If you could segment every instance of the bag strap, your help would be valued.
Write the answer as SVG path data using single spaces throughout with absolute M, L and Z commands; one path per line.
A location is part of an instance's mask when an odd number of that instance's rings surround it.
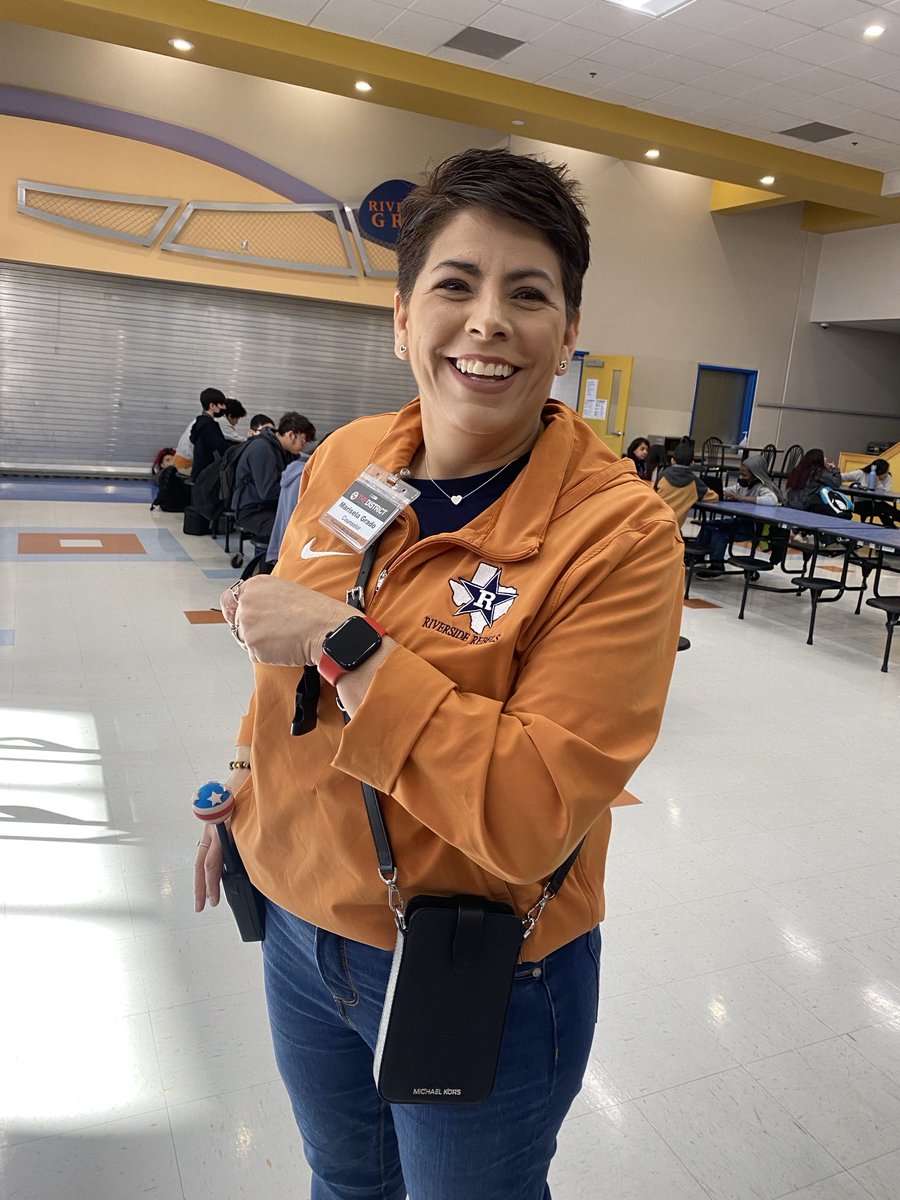
M 402 897 L 396 885 L 397 869 L 378 793 L 370 784 L 361 781 L 361 788 L 378 861 L 379 876 L 388 889 L 388 902 L 400 930 L 405 930 L 404 907 Z M 544 886 L 541 896 L 523 920 L 525 939 L 530 936 L 547 903 L 556 896 L 575 862 L 584 843 L 583 838 L 566 859 L 556 870 Z M 368 546 L 361 563 L 355 585 L 346 594 L 347 603 L 361 612 L 365 611 L 365 588 L 372 571 L 380 539 L 376 539 Z M 344 724 L 350 723 L 350 715 L 344 710 Z

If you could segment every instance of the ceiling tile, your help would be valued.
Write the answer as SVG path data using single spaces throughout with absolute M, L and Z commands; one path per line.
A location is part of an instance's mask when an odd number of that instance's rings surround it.
M 375 44 L 386 45 L 398 49 L 428 57 L 436 48 L 436 44 L 430 42 L 408 37 L 389 28 L 370 39 Z
M 694 46 L 707 39 L 708 35 L 703 31 L 675 24 L 668 20 L 658 20 L 625 35 L 625 40 L 648 46 L 671 53 L 679 53 L 690 46 Z
M 579 59 L 552 73 L 564 79 L 581 81 L 587 86 L 595 89 L 601 86 L 612 86 L 617 80 L 622 78 L 630 72 L 615 68 L 586 59 Z
M 858 118 L 862 115 L 860 110 L 834 100 L 830 97 L 820 97 L 810 96 L 804 101 L 785 105 L 783 110 L 786 114 L 809 121 L 819 121 L 844 127 L 850 129 L 858 128 Z
M 547 70 L 539 66 L 522 63 L 514 65 L 505 59 L 493 62 L 485 68 L 492 74 L 512 78 L 531 83 L 537 83 L 543 80 L 548 74 Z
M 700 88 L 687 85 L 683 85 L 665 93 L 665 102 L 676 107 L 681 107 L 685 111 L 698 111 L 711 105 L 720 103 L 722 98 L 720 94 L 713 92 L 708 92 Z
M 740 68 L 743 73 L 772 82 L 778 82 L 782 80 L 791 78 L 809 67 L 799 60 L 787 58 L 775 52 L 767 52 L 747 59 L 740 63 Z
M 502 6 L 520 10 L 524 12 L 549 18 L 555 21 L 563 21 L 584 7 L 584 0 L 499 0 Z M 448 0 L 451 11 L 454 6 L 454 0 Z
M 444 20 L 419 12 L 406 10 L 397 15 L 385 31 L 386 33 L 397 34 L 420 41 L 431 43 L 432 49 L 442 45 L 462 30 L 465 26 L 455 22 Z
M 713 91 L 725 96 L 738 97 L 761 87 L 759 80 L 729 69 L 716 72 L 703 78 L 700 85 L 703 89 Z
M 607 36 L 563 23 L 559 23 L 532 40 L 534 46 L 545 46 L 549 49 L 578 56 L 590 54 L 613 40 Z
M 862 48 L 844 58 L 833 61 L 830 65 L 833 70 L 841 72 L 859 79 L 870 80 L 890 71 L 900 69 L 900 57 L 870 48 Z
M 477 28 L 505 36 L 527 41 L 548 30 L 556 23 L 548 18 L 528 13 L 502 5 L 496 5 L 474 23 Z
M 614 84 L 615 89 L 621 93 L 640 99 L 649 99 L 670 91 L 675 86 L 670 81 L 658 79 L 652 76 L 635 72 L 626 75 Z
M 382 3 L 378 0 L 329 0 L 311 23 L 314 27 L 359 38 L 369 38 L 380 32 L 390 24 L 398 15 L 397 7 Z
M 776 9 L 777 15 L 809 24 L 818 28 L 860 15 L 871 10 L 871 5 L 863 3 L 859 0 L 789 0 Z
M 732 29 L 748 20 L 747 10 L 738 4 L 725 0 L 692 0 L 694 2 L 672 12 L 665 20 L 715 34 L 727 33 Z
M 234 7 L 242 7 L 247 10 L 301 24 L 309 24 L 322 8 L 322 0 L 250 0 L 246 3 L 242 0 L 241 3 L 230 5 Z
M 729 37 L 765 49 L 773 49 L 790 41 L 795 40 L 812 32 L 811 28 L 798 22 L 788 21 L 769 13 L 761 13 L 729 32 Z
M 834 70 L 822 67 L 816 67 L 791 77 L 788 81 L 789 86 L 816 96 L 824 96 L 831 92 L 850 85 L 853 81 L 850 77 L 841 74 Z
M 659 63 L 670 57 L 660 51 L 619 39 L 586 56 L 597 61 L 632 71 L 651 71 Z
M 900 69 L 880 76 L 875 77 L 872 81 L 881 86 L 889 88 L 893 90 L 900 91 Z
M 535 69 L 541 72 L 534 78 L 540 78 L 566 67 L 575 60 L 575 56 L 552 51 L 545 48 L 536 46 L 532 43 L 523 46 L 511 52 L 501 60 L 505 64 L 509 64 L 513 69 L 513 75 L 517 66 L 521 66 L 530 70 Z
M 722 67 L 733 65 L 746 59 L 748 55 L 747 45 L 722 37 L 714 37 L 681 51 L 684 57 L 706 62 Z
M 781 46 L 779 52 L 789 57 L 794 57 L 814 65 L 824 65 L 846 56 L 846 40 L 826 32 L 818 31 Z
M 689 83 L 717 72 L 719 68 L 713 65 L 699 62 L 674 55 L 669 55 L 661 62 L 656 64 L 653 69 L 653 74 L 680 83 Z
M 806 98 L 806 94 L 783 84 L 771 83 L 745 95 L 748 101 L 761 105 L 766 105 L 773 109 L 778 109 L 783 104 L 800 102 Z
M 597 91 L 596 81 L 568 78 L 558 74 L 552 74 L 541 81 L 543 86 L 550 87 L 554 89 L 584 96 L 594 96 Z
M 456 21 L 466 24 L 473 24 L 494 6 L 494 0 L 453 0 L 452 7 L 452 14 Z M 420 12 L 446 19 L 448 15 L 448 0 L 416 0 L 409 6 L 413 11 Z
M 863 133 L 881 138 L 900 144 L 900 120 L 880 114 L 860 112 L 852 127 Z
M 484 71 L 489 61 L 483 56 L 441 46 L 431 53 L 431 57 Z
M 602 0 L 594 0 L 568 19 L 570 23 L 616 37 L 620 37 L 657 19 L 607 3 Z
M 900 103 L 900 98 L 895 91 L 885 88 L 873 83 L 859 81 L 845 88 L 833 91 L 830 95 L 832 99 L 868 110 L 881 111 L 888 109 L 888 115 L 893 115 L 892 109 Z

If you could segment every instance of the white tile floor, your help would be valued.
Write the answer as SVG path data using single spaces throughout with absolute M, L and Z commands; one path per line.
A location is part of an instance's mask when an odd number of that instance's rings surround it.
M 723 606 L 683 613 L 693 649 L 679 657 L 660 745 L 629 786 L 644 803 L 615 812 L 604 937 L 601 1016 L 586 1084 L 563 1130 L 552 1176 L 554 1200 L 900 1200 L 900 650 L 889 675 L 879 673 L 884 623 L 871 609 L 855 618 L 850 599 L 820 611 L 815 648 L 805 646 L 806 601 L 757 594 L 738 624 L 736 582 L 696 583 L 694 594 Z M 0 1037 L 0 1194 L 12 1200 L 214 1200 L 304 1200 L 310 1181 L 274 1064 L 265 1021 L 258 949 L 238 942 L 225 909 L 195 918 L 189 894 L 195 833 L 187 799 L 198 780 L 220 775 L 249 686 L 249 669 L 222 626 L 190 626 L 182 613 L 215 605 L 222 584 L 202 571 L 228 566 L 220 547 L 176 533 L 192 561 L 0 561 L 0 629 L 15 630 L 15 645 L 0 645 Z M 179 522 L 132 504 L 65 504 L 5 501 L 0 507 L 0 527 L 67 528 L 73 535 L 151 526 L 177 531 Z

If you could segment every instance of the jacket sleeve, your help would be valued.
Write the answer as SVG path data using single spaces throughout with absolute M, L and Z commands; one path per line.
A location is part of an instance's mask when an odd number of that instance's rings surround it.
M 861 469 L 841 473 L 841 481 L 850 483 L 859 486 L 865 486 L 865 474 Z
M 780 505 L 779 497 L 769 488 L 763 485 L 760 489 L 756 496 L 756 500 L 757 504 L 766 505 Z
M 835 488 L 839 488 L 842 481 L 842 476 L 840 471 L 835 468 L 826 468 L 822 471 L 821 478 L 821 485 Z
M 453 681 L 422 658 L 400 646 L 378 670 L 362 704 L 344 731 L 332 765 L 388 794 L 420 822 L 497 877 L 519 884 L 544 879 L 560 864 L 619 793 L 657 738 L 676 649 L 682 607 L 683 571 L 681 543 L 674 521 L 655 517 L 643 527 L 617 536 L 615 552 L 602 543 L 574 565 L 546 602 L 521 653 L 519 671 L 507 701 L 459 691 Z

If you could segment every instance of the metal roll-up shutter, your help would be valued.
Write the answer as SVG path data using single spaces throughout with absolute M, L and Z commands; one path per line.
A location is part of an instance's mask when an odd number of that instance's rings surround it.
M 295 409 L 313 420 L 319 436 L 361 415 L 396 409 L 416 393 L 410 369 L 393 355 L 392 314 L 382 309 L 0 261 L 0 463 L 6 469 L 58 466 L 94 468 L 148 467 L 161 446 L 175 445 L 186 424 L 199 410 L 199 392 L 210 385 L 242 401 L 249 416 L 263 411 L 277 421 L 283 412 Z

